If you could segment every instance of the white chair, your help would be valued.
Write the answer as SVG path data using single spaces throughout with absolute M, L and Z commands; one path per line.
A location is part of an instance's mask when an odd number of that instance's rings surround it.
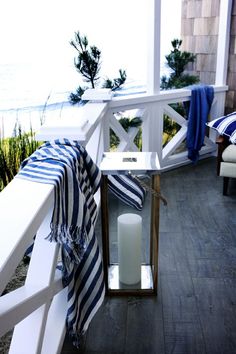
M 223 195 L 227 195 L 228 190 L 229 178 L 236 178 L 236 145 L 232 144 L 225 148 L 222 154 L 222 160 L 220 164 L 220 176 L 224 177 L 223 182 Z

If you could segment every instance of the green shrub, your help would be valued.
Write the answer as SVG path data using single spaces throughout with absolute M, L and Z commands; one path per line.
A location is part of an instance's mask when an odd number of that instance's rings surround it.
M 184 87 L 195 84 L 199 82 L 199 77 L 195 75 L 191 75 L 187 73 L 185 73 L 185 69 L 189 63 L 195 63 L 196 55 L 190 52 L 180 50 L 182 43 L 182 39 L 175 39 L 171 41 L 172 47 L 173 48 L 169 54 L 165 56 L 167 61 L 167 65 L 173 70 L 169 77 L 165 76 L 165 75 L 161 77 L 161 82 L 160 86 L 162 90 L 175 89 L 183 88 Z M 165 113 L 164 118 L 164 124 L 163 145 L 167 144 L 179 130 L 180 126 L 167 115 Z M 170 105 L 174 110 L 187 119 L 186 111 L 183 103 L 175 103 Z
M 128 117 L 121 117 L 119 120 L 119 122 L 125 131 L 128 132 L 129 128 L 134 127 L 138 128 L 138 131 L 134 140 L 134 142 L 141 152 L 142 148 L 142 129 L 141 127 L 142 121 L 141 117 L 132 117 L 134 118 Z M 120 140 L 118 136 L 116 135 L 112 129 L 110 129 L 110 149 L 111 151 L 115 151 L 118 146 L 120 142 Z
M 12 137 L 0 139 L 0 191 L 11 181 L 18 172 L 22 161 L 33 153 L 42 143 L 36 141 L 34 131 L 33 133 L 32 128 L 29 133 L 22 132 L 21 127 L 15 127 L 14 134 Z

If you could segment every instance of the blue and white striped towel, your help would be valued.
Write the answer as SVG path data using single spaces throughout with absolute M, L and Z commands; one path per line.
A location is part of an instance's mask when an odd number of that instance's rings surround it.
M 80 337 L 86 331 L 91 320 L 102 303 L 105 295 L 104 279 L 102 261 L 96 236 L 95 235 L 95 225 L 97 217 L 97 208 L 94 198 L 94 194 L 100 185 L 101 173 L 88 154 L 85 149 L 76 142 L 63 139 L 45 143 L 27 159 L 22 164 L 21 169 L 16 177 L 42 183 L 47 183 L 55 185 L 55 200 L 53 214 L 51 222 L 51 231 L 47 238 L 51 241 L 59 242 L 62 246 L 62 266 L 64 286 L 68 286 L 68 297 L 67 328 L 68 332 L 73 338 L 74 344 L 78 346 Z

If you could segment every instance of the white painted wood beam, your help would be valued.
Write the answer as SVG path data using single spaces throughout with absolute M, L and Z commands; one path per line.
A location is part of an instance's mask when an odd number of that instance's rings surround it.
M 161 40 L 160 42 L 161 30 L 161 0 L 149 0 L 148 3 L 149 8 L 148 17 L 148 26 L 149 24 L 147 41 L 148 45 L 147 52 L 148 56 L 147 61 L 148 68 L 147 69 L 147 90 L 148 94 L 155 94 L 159 93 L 160 89 L 160 46 Z
M 186 128 L 185 126 L 181 128 L 171 140 L 163 149 L 163 161 L 169 157 L 180 145 L 184 140 L 186 138 L 187 130 L 187 126 Z
M 90 102 L 85 105 L 81 107 L 74 107 L 74 111 L 66 110 L 64 114 L 61 118 L 56 117 L 55 119 L 52 118 L 45 123 L 36 134 L 36 140 L 41 141 L 48 141 L 56 139 L 61 139 L 65 138 L 78 141 L 85 144 L 89 140 L 96 128 L 99 123 L 100 123 L 106 112 L 108 107 L 108 102 L 94 103 Z
M 0 237 L 0 270 L 1 274 L 0 285 L 0 293 L 3 291 L 28 247 L 32 241 L 33 237 L 37 232 L 48 211 L 53 204 L 53 191 L 54 185 L 38 183 L 17 178 L 14 178 L 0 194 Z
M 55 274 L 55 278 L 52 286 L 46 286 L 42 287 L 41 285 L 37 286 L 27 286 L 25 285 L 1 297 L 0 302 L 0 315 L 1 321 L 0 332 L 0 336 L 4 335 L 7 331 L 11 330 L 14 326 L 36 310 L 41 306 L 45 304 L 45 301 L 49 298 L 53 298 L 53 296 L 62 290 L 62 279 L 61 272 L 59 271 Z
M 220 5 L 219 29 L 218 36 L 217 58 L 216 67 L 216 72 L 215 85 L 225 85 L 226 83 L 228 66 L 229 48 L 230 33 L 231 19 L 232 4 L 232 0 L 221 0 Z
M 166 104 L 163 109 L 164 109 L 164 113 L 165 113 L 172 119 L 180 125 L 183 126 L 187 126 L 187 122 L 185 118 L 183 117 L 171 107 L 167 104 Z

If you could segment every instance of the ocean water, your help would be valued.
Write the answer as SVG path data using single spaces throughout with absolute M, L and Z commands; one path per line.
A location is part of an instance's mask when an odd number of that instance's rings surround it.
M 73 66 L 63 67 L 63 71 L 60 67 L 53 66 L 53 69 L 34 64 L 21 63 L 23 64 L 8 64 L 0 65 L 0 137 L 11 136 L 14 132 L 14 128 L 18 122 L 24 131 L 28 131 L 31 127 L 35 130 L 38 130 L 44 121 L 55 115 L 59 117 L 63 109 L 71 107 L 68 99 L 70 92 L 74 91 L 79 85 L 85 85 Z M 127 83 L 123 90 L 117 93 L 117 95 L 125 95 L 133 92 L 137 93 L 146 92 L 143 83 L 132 80 L 127 80 Z M 166 70 L 164 64 L 162 67 L 162 74 Z
M 22 129 L 27 130 L 32 126 L 34 130 L 38 129 L 46 117 L 56 112 L 60 112 L 63 107 L 69 106 L 68 97 L 71 91 L 75 89 L 79 83 L 79 75 L 72 66 L 62 70 L 55 68 L 52 70 L 31 64 L 8 64 L 0 65 L 0 136 L 8 136 L 12 135 L 16 122 L 21 124 Z

